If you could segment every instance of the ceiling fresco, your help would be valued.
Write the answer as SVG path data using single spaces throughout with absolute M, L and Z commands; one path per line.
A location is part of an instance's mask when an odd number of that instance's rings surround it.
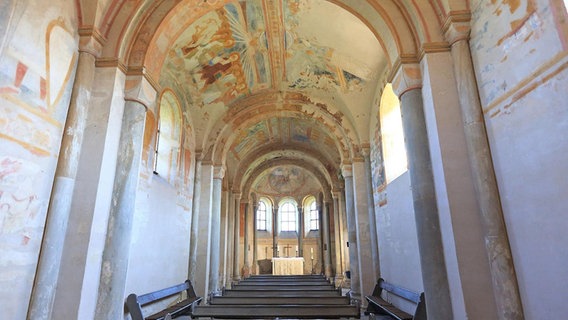
M 218 103 L 228 105 L 232 101 L 253 92 L 269 88 L 284 90 L 294 90 L 317 89 L 327 91 L 354 92 L 361 91 L 366 82 L 375 77 L 372 71 L 377 62 L 366 56 L 364 48 L 351 47 L 355 52 L 346 51 L 341 41 L 329 37 L 326 32 L 326 23 L 317 22 L 321 11 L 343 11 L 338 7 L 325 1 L 287 0 L 276 1 L 268 0 L 233 1 L 220 8 L 209 11 L 194 22 L 181 34 L 171 49 L 165 62 L 161 77 L 162 81 L 172 81 L 184 84 L 195 105 L 203 106 Z M 370 45 L 375 51 L 379 50 L 376 39 L 370 38 Z
M 314 194 L 321 189 L 321 185 L 319 183 L 309 171 L 299 167 L 291 165 L 280 165 L 264 171 L 256 179 L 252 187 L 253 190 L 264 195 L 277 196 L 277 197 L 302 194 Z
M 288 145 L 297 144 L 302 145 L 306 148 L 317 149 L 336 163 L 340 163 L 340 156 L 335 145 L 335 141 L 327 134 L 324 128 L 316 122 L 291 118 L 273 118 L 259 122 L 245 130 L 240 131 L 234 143 L 230 149 L 230 153 L 233 158 L 237 160 L 242 160 L 248 155 L 264 145 L 275 143 L 282 145 Z
M 312 165 L 327 180 L 335 179 L 343 158 L 348 157 L 350 145 L 362 143 L 358 138 L 368 136 L 369 116 L 377 86 L 388 62 L 377 37 L 360 18 L 331 1 L 317 0 L 227 0 L 203 2 L 210 4 L 209 8 L 199 7 L 199 13 L 176 10 L 175 17 L 165 18 L 179 23 L 167 23 L 162 37 L 154 38 L 158 47 L 167 46 L 159 77 L 160 87 L 172 89 L 183 103 L 184 114 L 190 114 L 198 152 L 221 160 L 226 167 L 229 179 L 239 179 L 241 173 L 250 171 L 249 166 L 277 163 L 282 158 L 265 158 L 266 154 L 287 148 L 296 152 L 297 156 L 286 155 L 286 159 L 303 159 L 306 155 L 322 163 Z M 333 17 L 333 24 L 321 17 Z M 237 113 L 247 115 L 242 117 L 229 117 Z M 304 99 L 290 99 L 298 95 Z M 361 128 L 362 132 L 356 132 L 353 128 Z M 261 164 L 253 159 L 263 159 Z

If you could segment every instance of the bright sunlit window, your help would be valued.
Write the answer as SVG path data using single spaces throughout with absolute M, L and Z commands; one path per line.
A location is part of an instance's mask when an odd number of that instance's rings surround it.
M 385 88 L 381 101 L 380 110 L 380 122 L 386 181 L 388 184 L 407 171 L 407 160 L 402 123 L 399 99 L 393 91 L 390 83 Z
M 287 201 L 282 204 L 280 208 L 280 213 L 281 231 L 296 231 L 297 221 L 297 212 L 296 207 L 291 201 Z

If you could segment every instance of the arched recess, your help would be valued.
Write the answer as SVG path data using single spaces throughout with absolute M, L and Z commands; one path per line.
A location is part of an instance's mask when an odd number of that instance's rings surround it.
M 324 192 L 326 193 L 330 193 L 331 187 L 328 181 L 326 180 L 325 175 L 320 172 L 317 167 L 311 165 L 307 163 L 301 159 L 275 159 L 271 161 L 268 161 L 257 167 L 251 172 L 247 179 L 241 181 L 240 185 L 234 185 L 233 190 L 235 193 L 242 189 L 241 193 L 246 195 L 251 192 L 251 188 L 256 179 L 265 171 L 273 167 L 285 165 L 291 165 L 299 167 L 311 173 L 315 178 L 317 182 L 321 185 Z
M 274 102 L 252 105 L 238 113 L 229 115 L 223 121 L 218 123 L 214 132 L 208 135 L 210 139 L 204 147 L 205 160 L 212 159 L 214 163 L 225 164 L 228 150 L 238 136 L 238 132 L 247 128 L 257 122 L 274 117 L 288 117 L 320 122 L 323 127 L 327 128 L 330 136 L 333 140 L 342 159 L 349 159 L 354 156 L 359 139 L 356 135 L 356 131 L 348 122 L 344 122 L 338 115 L 332 114 L 327 109 L 320 105 L 308 104 L 302 104 L 302 101 L 291 101 L 284 103 L 280 102 L 277 104 Z
M 242 182 L 248 180 L 251 175 L 253 170 L 264 163 L 278 159 L 301 159 L 304 163 L 308 164 L 322 174 L 325 180 L 329 181 L 330 186 L 339 187 L 338 171 L 337 164 L 327 160 L 325 156 L 313 149 L 304 148 L 297 145 L 283 145 L 277 143 L 266 146 L 257 150 L 248 157 L 244 159 L 239 163 L 239 167 L 234 171 L 235 175 L 230 178 L 235 186 L 240 186 Z
M 159 100 L 158 121 L 155 140 L 154 169 L 154 173 L 159 175 L 172 184 L 173 184 L 178 173 L 181 156 L 182 140 L 181 141 L 183 124 L 181 114 L 181 107 L 177 98 L 171 90 L 164 90 L 160 96 Z

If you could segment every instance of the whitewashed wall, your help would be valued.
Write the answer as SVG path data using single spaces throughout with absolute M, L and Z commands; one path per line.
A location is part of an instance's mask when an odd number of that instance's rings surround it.
M 568 232 L 567 208 L 568 172 L 568 70 L 568 31 L 566 11 L 561 0 L 546 1 L 524 0 L 520 1 L 476 1 L 472 2 L 473 16 L 471 48 L 503 207 L 526 319 L 548 319 L 564 317 L 568 312 L 568 306 L 559 292 L 565 291 L 566 282 L 561 279 L 568 279 Z

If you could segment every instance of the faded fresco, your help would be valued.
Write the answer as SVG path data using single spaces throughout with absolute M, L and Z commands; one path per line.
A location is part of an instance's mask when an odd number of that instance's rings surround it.
M 161 79 L 170 79 L 162 81 L 188 83 L 190 94 L 195 103 L 200 106 L 218 103 L 227 104 L 249 93 L 268 88 L 279 88 L 283 84 L 291 89 L 361 90 L 365 80 L 340 67 L 338 62 L 334 62 L 334 48 L 318 45 L 317 39 L 303 39 L 295 31 L 298 24 L 298 16 L 311 5 L 308 1 L 293 0 L 275 1 L 253 0 L 239 3 L 230 3 L 221 8 L 209 12 L 198 19 L 182 33 L 168 54 L 162 73 Z M 168 83 L 163 86 L 177 87 L 174 83 Z
M 14 7 L 0 5 L 0 9 L 14 9 L 15 20 L 1 22 L 2 37 L 0 63 L 0 257 L 0 296 L 13 298 L 0 300 L 0 309 L 7 318 L 14 318 L 25 313 L 27 307 L 45 224 L 46 215 L 58 156 L 62 133 L 68 110 L 77 58 L 77 44 L 69 22 L 49 14 L 29 11 L 22 12 L 28 6 L 19 4 Z M 41 16 L 31 30 L 30 25 L 19 20 L 22 15 Z M 57 3 L 50 3 L 52 7 L 57 7 Z M 37 5 L 34 9 L 41 10 Z
M 319 126 L 314 126 L 312 122 L 288 118 L 272 118 L 267 120 L 261 121 L 245 130 L 241 130 L 238 134 L 236 139 L 237 143 L 231 147 L 230 151 L 233 157 L 237 159 L 242 159 L 253 150 L 259 148 L 259 146 L 277 141 L 288 143 L 294 142 L 303 144 L 308 148 L 318 148 L 322 150 L 332 150 L 335 148 L 334 141 Z
M 385 172 L 382 148 L 382 143 L 380 127 L 380 115 L 377 111 L 377 118 L 373 136 L 371 137 L 370 154 L 372 181 L 372 190 L 375 207 L 381 207 L 387 204 L 386 191 L 386 176 Z
M 501 113 L 507 109 L 509 105 L 521 97 L 514 93 L 528 82 L 543 74 L 549 68 L 533 69 L 539 65 L 552 65 L 562 60 L 568 53 L 561 29 L 563 25 L 557 16 L 562 14 L 548 1 L 522 0 L 511 1 L 507 0 L 481 1 L 473 12 L 472 19 L 472 31 L 470 44 L 479 84 L 481 101 L 485 112 L 493 116 Z M 523 57 L 521 62 L 517 57 Z
M 274 197 L 278 199 L 285 196 L 294 196 L 300 194 L 316 194 L 320 187 L 316 179 L 304 169 L 294 166 L 285 165 L 283 166 L 277 166 L 263 173 L 260 177 L 254 184 L 253 189 L 264 195 Z

